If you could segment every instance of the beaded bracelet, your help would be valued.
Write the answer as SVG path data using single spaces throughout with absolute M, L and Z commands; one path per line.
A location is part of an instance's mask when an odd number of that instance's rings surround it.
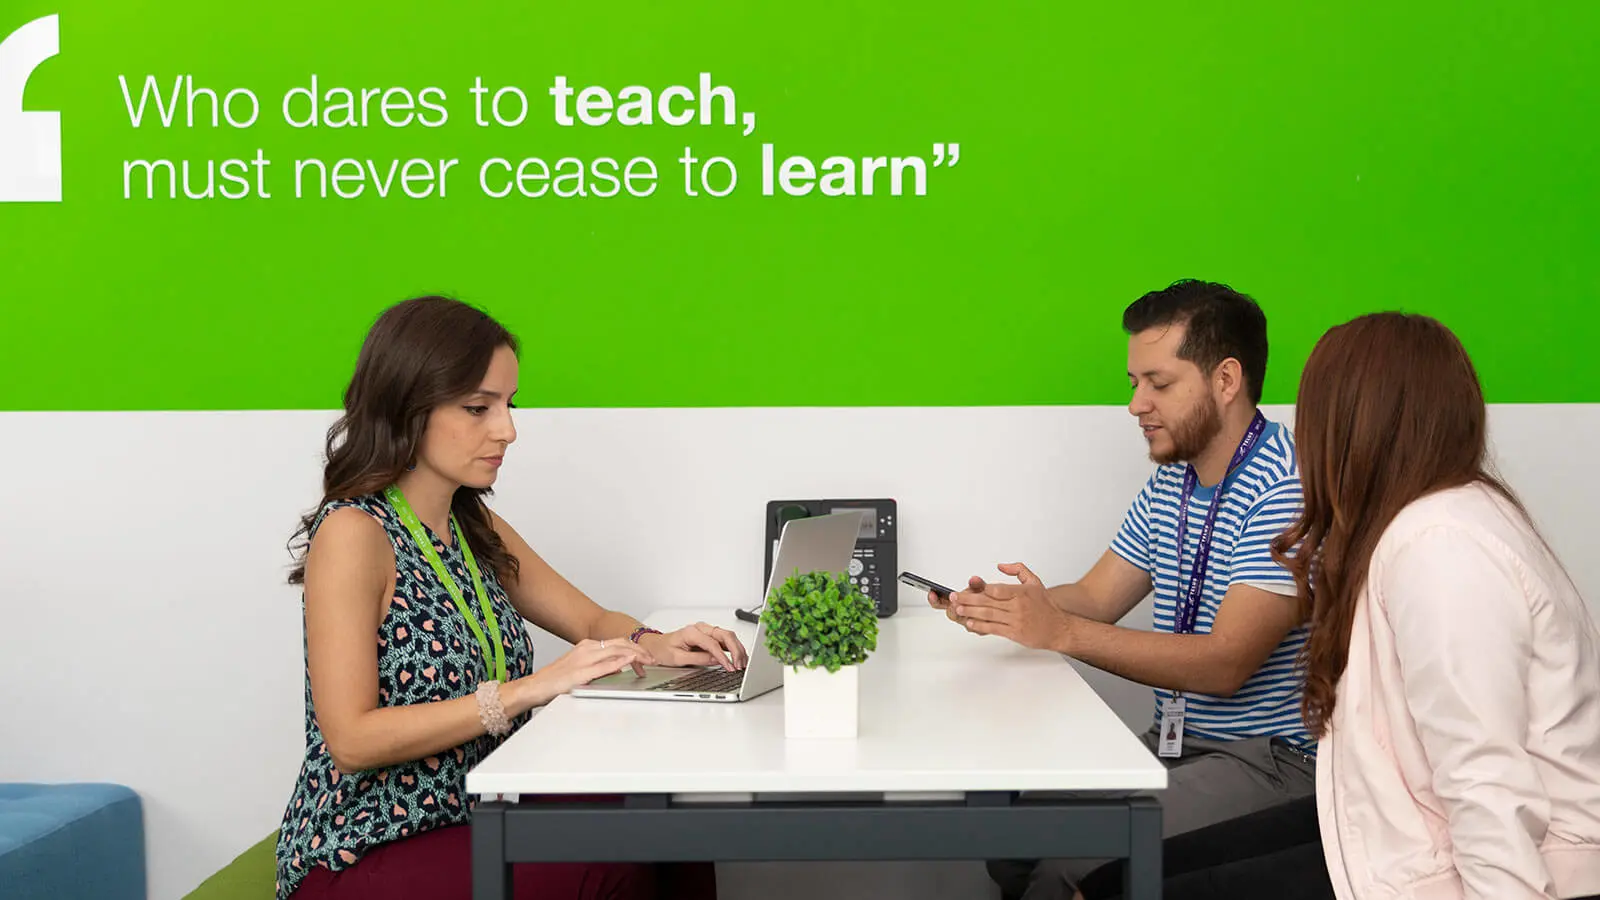
M 499 682 L 491 680 L 480 683 L 476 691 L 479 708 L 480 721 L 490 735 L 502 736 L 510 732 L 511 724 L 506 716 L 499 692 Z
M 640 637 L 646 634 L 659 634 L 663 633 L 658 630 L 642 625 L 629 636 L 629 641 L 637 643 Z

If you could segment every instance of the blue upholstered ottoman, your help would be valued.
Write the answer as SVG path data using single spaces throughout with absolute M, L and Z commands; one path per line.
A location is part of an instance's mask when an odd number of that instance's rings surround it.
M 12 900 L 143 900 L 147 897 L 142 810 L 139 796 L 127 787 L 107 784 L 50 784 L 0 783 L 0 897 Z

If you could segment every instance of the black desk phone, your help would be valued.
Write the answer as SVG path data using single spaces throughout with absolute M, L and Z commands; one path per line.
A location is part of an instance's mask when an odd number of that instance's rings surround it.
M 842 499 L 774 500 L 766 503 L 764 532 L 765 554 L 763 569 L 763 591 L 770 578 L 776 546 L 785 523 L 794 519 L 856 511 L 866 511 L 847 575 L 875 605 L 879 617 L 887 617 L 897 611 L 896 577 L 897 571 L 896 540 L 898 530 L 896 500 L 882 499 Z M 739 618 L 753 622 L 758 619 L 759 604 L 754 610 L 736 609 Z

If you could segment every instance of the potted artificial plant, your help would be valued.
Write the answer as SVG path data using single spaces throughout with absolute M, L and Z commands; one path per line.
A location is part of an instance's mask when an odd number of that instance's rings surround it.
M 876 647 L 878 624 L 875 605 L 844 573 L 797 572 L 772 591 L 761 612 L 765 647 L 784 667 L 785 734 L 791 738 L 854 738 L 858 732 L 858 667 Z

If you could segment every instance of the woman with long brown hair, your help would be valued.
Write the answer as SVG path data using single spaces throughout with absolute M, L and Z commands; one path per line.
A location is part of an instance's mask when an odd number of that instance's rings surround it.
M 1513 492 L 1489 467 L 1486 405 L 1472 361 L 1452 331 L 1426 316 L 1385 313 L 1362 316 L 1325 334 L 1303 372 L 1294 427 L 1304 491 L 1304 514 L 1273 548 L 1295 576 L 1311 618 L 1303 709 L 1311 733 L 1319 736 L 1317 799 L 1323 848 L 1336 896 L 1342 898 L 1570 898 L 1600 893 L 1600 634 L 1575 586 Z
M 533 710 L 580 684 L 639 664 L 744 666 L 746 651 L 732 632 L 700 623 L 666 635 L 598 605 L 555 571 L 485 501 L 517 435 L 512 412 L 518 387 L 518 341 L 502 324 L 472 306 L 444 297 L 420 297 L 384 311 L 366 337 L 345 395 L 344 412 L 329 432 L 322 498 L 300 523 L 301 555 L 288 580 L 303 587 L 306 674 L 304 758 L 283 817 L 277 847 L 277 898 L 464 900 L 471 896 L 469 814 L 465 774 L 529 719 Z M 591 900 L 652 897 L 679 877 L 699 875 L 702 897 L 714 894 L 714 874 L 699 864 L 690 870 L 642 865 L 518 865 L 514 881 L 517 898 Z M 574 644 L 571 651 L 537 668 L 526 621 Z
M 1576 588 L 1516 497 L 1488 465 L 1487 408 L 1472 362 L 1453 332 L 1427 316 L 1380 312 L 1337 326 L 1321 338 L 1302 373 L 1294 429 L 1305 502 L 1300 520 L 1274 542 L 1274 556 L 1294 573 L 1311 624 L 1305 654 L 1304 718 L 1318 742 L 1316 804 L 1296 801 L 1166 841 L 1168 900 L 1299 898 L 1453 900 L 1600 899 L 1600 634 Z M 1084 881 L 1085 898 L 1116 896 L 1121 866 L 1107 866 Z

